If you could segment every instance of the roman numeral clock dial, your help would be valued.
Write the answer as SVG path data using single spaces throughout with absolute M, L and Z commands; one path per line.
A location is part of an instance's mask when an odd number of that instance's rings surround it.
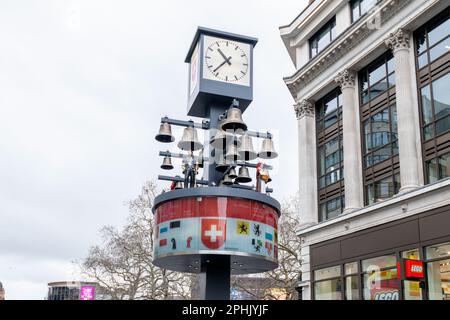
M 212 42 L 207 48 L 205 54 L 205 64 L 212 76 L 219 80 L 232 83 L 239 83 L 243 78 L 247 76 L 249 69 L 249 59 L 247 54 L 239 45 L 232 41 L 226 40 Z

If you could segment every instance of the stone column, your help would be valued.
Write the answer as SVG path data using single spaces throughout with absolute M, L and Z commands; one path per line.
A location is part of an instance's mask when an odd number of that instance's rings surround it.
M 335 82 L 339 84 L 342 92 L 343 106 L 342 114 L 343 120 L 343 149 L 344 157 L 343 161 L 344 165 L 345 201 L 345 206 L 344 213 L 351 212 L 362 208 L 364 204 L 363 199 L 363 185 L 362 170 L 361 147 L 360 124 L 358 94 L 355 81 L 355 73 L 349 70 L 345 70 L 337 75 Z
M 396 88 L 396 103 L 398 122 L 398 137 L 399 149 L 400 169 L 401 187 L 400 192 L 407 192 L 419 187 L 420 183 L 418 170 L 421 166 L 417 151 L 416 139 L 420 129 L 419 123 L 416 123 L 414 106 L 417 106 L 413 99 L 412 83 L 411 72 L 414 67 L 410 62 L 409 54 L 410 54 L 410 33 L 400 29 L 396 32 L 391 34 L 389 38 L 385 41 L 386 46 L 393 51 L 395 66 Z
M 302 228 L 318 223 L 318 202 L 317 179 L 316 144 L 315 110 L 315 106 L 313 102 L 308 100 L 302 100 L 294 105 L 295 110 L 298 123 L 298 132 L 299 176 L 299 194 L 300 208 L 299 217 Z

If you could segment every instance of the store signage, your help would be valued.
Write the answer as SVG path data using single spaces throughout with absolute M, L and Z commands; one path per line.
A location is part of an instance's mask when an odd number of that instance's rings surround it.
M 94 300 L 95 294 L 95 287 L 93 286 L 81 286 L 80 291 L 80 300 Z
M 423 261 L 419 260 L 412 260 L 406 259 L 408 260 L 404 260 L 405 274 L 405 278 L 410 279 L 420 279 L 424 278 L 424 268 Z

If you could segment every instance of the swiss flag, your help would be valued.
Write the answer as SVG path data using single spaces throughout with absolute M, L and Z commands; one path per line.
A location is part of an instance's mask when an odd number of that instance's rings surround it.
M 226 219 L 202 219 L 201 228 L 201 241 L 207 248 L 212 249 L 219 249 L 224 243 L 226 239 Z

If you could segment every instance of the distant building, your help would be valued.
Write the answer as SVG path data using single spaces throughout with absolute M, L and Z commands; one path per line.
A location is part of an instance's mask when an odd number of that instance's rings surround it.
M 2 282 L 0 282 L 0 300 L 5 300 L 5 292 Z
M 48 283 L 48 293 L 47 300 L 104 300 L 108 298 L 102 293 L 100 288 L 97 283 L 93 282 L 69 281 L 60 281 L 58 282 L 52 282 Z

